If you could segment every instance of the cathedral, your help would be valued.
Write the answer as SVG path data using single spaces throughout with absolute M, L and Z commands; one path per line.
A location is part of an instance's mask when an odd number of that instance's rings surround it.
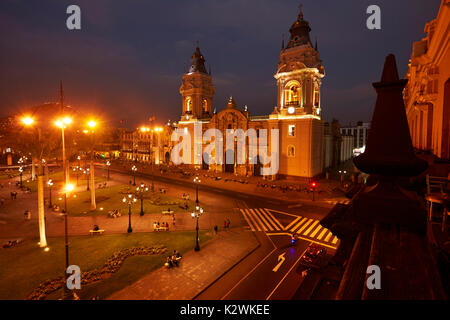
M 212 74 L 205 69 L 205 59 L 198 46 L 192 56 L 189 71 L 183 75 L 180 91 L 182 98 L 182 114 L 177 128 L 182 129 L 191 140 L 191 165 L 216 172 L 230 172 L 239 175 L 265 175 L 272 179 L 301 177 L 309 178 L 322 174 L 324 167 L 324 127 L 321 118 L 321 82 L 325 72 L 316 46 L 312 45 L 309 34 L 311 29 L 300 8 L 297 19 L 290 28 L 290 38 L 287 44 L 283 41 L 278 65 L 274 75 L 277 85 L 277 101 L 272 114 L 261 116 L 252 116 L 245 107 L 239 108 L 231 96 L 224 108 L 217 112 L 213 105 L 214 88 Z M 236 142 L 232 148 L 224 143 L 222 153 L 225 157 L 234 157 L 235 161 L 219 163 L 206 162 L 204 154 L 200 163 L 193 158 L 205 149 L 206 143 L 200 139 L 202 151 L 195 149 L 194 130 L 197 124 L 201 124 L 202 135 L 207 129 L 219 129 L 225 135 L 225 131 L 241 129 L 245 132 L 251 129 L 255 130 L 259 141 L 261 129 L 265 129 L 267 133 L 267 151 L 275 153 L 278 159 L 278 169 L 268 174 L 263 174 L 262 167 L 267 166 L 267 161 L 263 161 L 262 156 L 254 156 L 248 152 L 252 142 L 249 136 L 245 138 L 245 161 L 237 161 Z M 271 135 L 275 128 L 279 131 L 275 141 L 276 149 Z

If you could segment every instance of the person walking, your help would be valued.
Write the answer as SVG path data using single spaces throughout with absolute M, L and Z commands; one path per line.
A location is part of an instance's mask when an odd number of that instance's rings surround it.
M 215 234 L 217 235 L 218 231 L 218 227 L 216 224 L 214 227 Z

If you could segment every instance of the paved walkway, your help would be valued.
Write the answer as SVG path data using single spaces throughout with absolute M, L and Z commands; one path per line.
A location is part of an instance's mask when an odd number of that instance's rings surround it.
M 181 263 L 179 267 L 171 269 L 163 267 L 149 274 L 133 284 L 111 295 L 106 299 L 115 300 L 191 300 L 223 274 L 230 269 L 247 255 L 259 246 L 259 243 L 252 232 L 246 231 L 241 228 L 232 228 L 226 231 L 219 232 L 214 239 L 204 244 L 199 252 L 192 251 L 184 255 Z

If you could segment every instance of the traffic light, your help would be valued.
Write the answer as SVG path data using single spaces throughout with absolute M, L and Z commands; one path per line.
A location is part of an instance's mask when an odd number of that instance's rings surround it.
M 317 186 L 317 183 L 314 181 L 313 180 L 310 184 L 311 190 L 313 194 L 312 197 L 312 201 L 315 201 L 315 190 Z

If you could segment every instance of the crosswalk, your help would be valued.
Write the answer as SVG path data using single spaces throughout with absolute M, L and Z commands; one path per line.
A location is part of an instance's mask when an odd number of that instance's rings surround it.
M 240 211 L 252 231 L 263 231 L 269 234 L 277 233 L 297 233 L 299 237 L 314 241 L 320 243 L 326 243 L 333 246 L 337 246 L 339 239 L 329 230 L 321 225 L 319 220 L 280 212 L 279 213 L 290 215 L 295 218 L 284 227 L 276 217 L 274 213 L 278 211 L 264 208 L 241 208 Z

